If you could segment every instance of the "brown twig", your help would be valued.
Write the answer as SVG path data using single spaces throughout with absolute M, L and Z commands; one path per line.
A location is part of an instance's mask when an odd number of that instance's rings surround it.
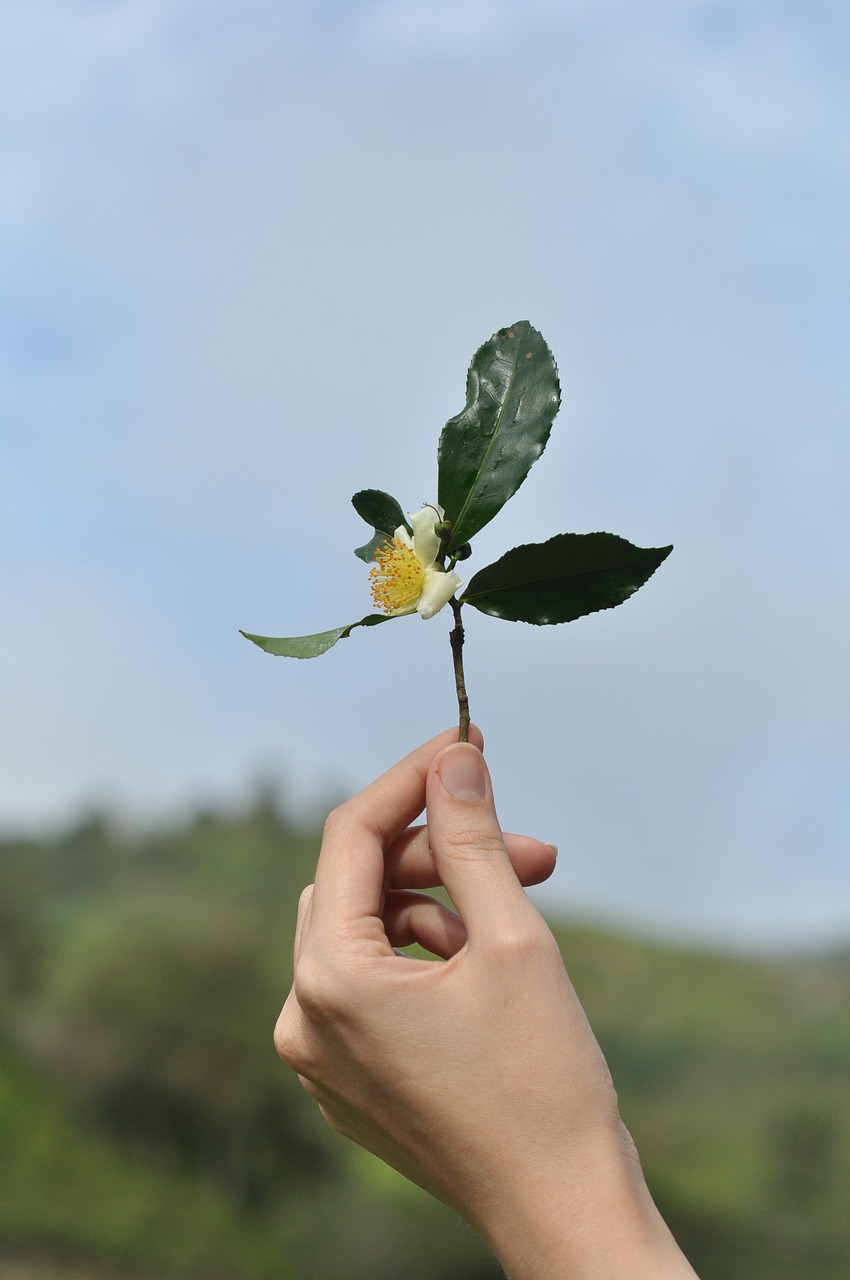
M 464 630 L 461 618 L 461 604 L 453 597 L 450 602 L 453 611 L 455 624 L 449 635 L 452 652 L 459 713 L 459 742 L 468 742 L 468 733 L 470 721 L 468 696 L 466 690 L 462 654 L 464 639 Z

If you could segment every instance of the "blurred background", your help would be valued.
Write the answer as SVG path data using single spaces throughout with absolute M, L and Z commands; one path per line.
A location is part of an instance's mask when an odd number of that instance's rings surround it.
M 564 401 L 545 455 L 517 496 L 477 538 L 470 573 L 518 542 L 602 529 L 675 553 L 623 609 L 540 631 L 468 612 L 467 678 L 473 716 L 484 729 L 503 825 L 559 844 L 559 870 L 535 898 L 560 929 L 566 958 L 608 1056 L 656 1194 L 704 1277 L 846 1277 L 850 1255 L 844 1209 L 850 1184 L 850 632 L 849 371 L 850 15 L 840 0 L 559 0 L 316 0 L 7 0 L 0 10 L 0 543 L 3 549 L 0 720 L 0 1262 L 12 1280 L 180 1277 L 482 1277 L 496 1274 L 470 1233 L 400 1180 L 326 1133 L 268 1046 L 286 982 L 295 897 L 311 873 L 322 812 L 456 717 L 446 620 L 400 619 L 297 665 L 249 647 L 237 629 L 284 636 L 341 626 L 370 611 L 365 567 L 351 553 L 367 533 L 349 503 L 357 488 L 381 487 L 411 510 L 435 497 L 437 434 L 463 403 L 467 361 L 496 328 L 527 318 L 543 332 L 560 366 Z

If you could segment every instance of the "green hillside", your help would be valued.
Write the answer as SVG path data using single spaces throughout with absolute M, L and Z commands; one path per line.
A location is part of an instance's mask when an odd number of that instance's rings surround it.
M 238 818 L 204 813 L 182 828 L 135 838 L 97 818 L 51 841 L 0 841 L 0 1272 L 5 1280 L 334 1280 L 483 1280 L 500 1274 L 472 1232 L 448 1211 L 324 1127 L 313 1105 L 275 1055 L 270 1035 L 290 977 L 290 941 L 298 892 L 311 875 L 318 838 L 298 830 L 266 795 Z M 683 951 L 558 922 L 556 929 L 567 965 L 605 1051 L 655 1196 L 703 1280 L 846 1280 L 850 1265 L 850 958 L 842 955 L 762 960 Z

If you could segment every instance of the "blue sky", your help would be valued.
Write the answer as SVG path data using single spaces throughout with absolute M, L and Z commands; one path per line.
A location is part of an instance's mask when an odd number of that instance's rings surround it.
M 435 496 L 435 443 L 443 421 L 462 406 L 467 359 L 495 328 L 526 317 L 542 330 L 560 363 L 564 402 L 547 452 L 518 496 L 478 538 L 470 572 L 518 542 L 602 528 L 675 553 L 625 608 L 556 629 L 469 618 L 468 673 L 473 715 L 484 727 L 504 825 L 556 841 L 562 856 L 549 895 L 579 914 L 698 939 L 754 944 L 846 939 L 850 930 L 850 799 L 848 301 L 850 294 L 850 19 L 842 3 L 539 0 L 521 7 L 491 0 L 324 4 L 181 0 L 19 0 L 6 6 L 0 57 L 0 111 L 5 122 L 0 189 L 0 527 L 5 575 L 0 714 L 0 823 L 5 830 L 52 825 L 96 803 L 139 817 L 177 814 L 195 801 L 231 804 L 271 772 L 302 807 L 358 787 L 455 715 L 444 615 L 362 632 L 312 664 L 273 660 L 246 645 L 236 629 L 288 635 L 340 625 L 368 611 L 365 569 L 350 553 L 364 532 L 348 501 L 359 487 L 384 487 L 411 509 Z

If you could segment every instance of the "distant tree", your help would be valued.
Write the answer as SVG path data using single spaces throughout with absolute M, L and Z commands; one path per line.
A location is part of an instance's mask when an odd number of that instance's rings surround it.
M 800 1213 L 817 1216 L 820 1207 L 829 1196 L 835 1182 L 839 1132 L 837 1118 L 826 1109 L 809 1103 L 795 1106 L 775 1121 L 770 1140 L 772 1159 L 769 1166 L 774 1169 L 773 1189 L 778 1201 L 785 1206 L 792 1206 Z
M 278 1194 L 282 1186 L 327 1171 L 329 1142 L 310 1109 L 301 1105 L 299 1084 L 280 1068 L 271 1042 L 283 984 L 274 975 L 244 913 L 235 909 L 231 918 L 200 898 L 186 898 L 177 911 L 128 910 L 126 906 L 80 922 L 56 957 L 53 983 L 46 995 L 37 1042 L 40 1056 L 62 1079 L 69 1093 L 97 1122 L 133 1148 L 219 1179 L 242 1204 L 255 1206 Z
M 0 842 L 0 1001 L 20 998 L 30 992 L 37 983 L 46 946 L 45 928 L 41 908 L 51 880 L 50 865 L 44 849 L 38 842 L 21 840 Z

